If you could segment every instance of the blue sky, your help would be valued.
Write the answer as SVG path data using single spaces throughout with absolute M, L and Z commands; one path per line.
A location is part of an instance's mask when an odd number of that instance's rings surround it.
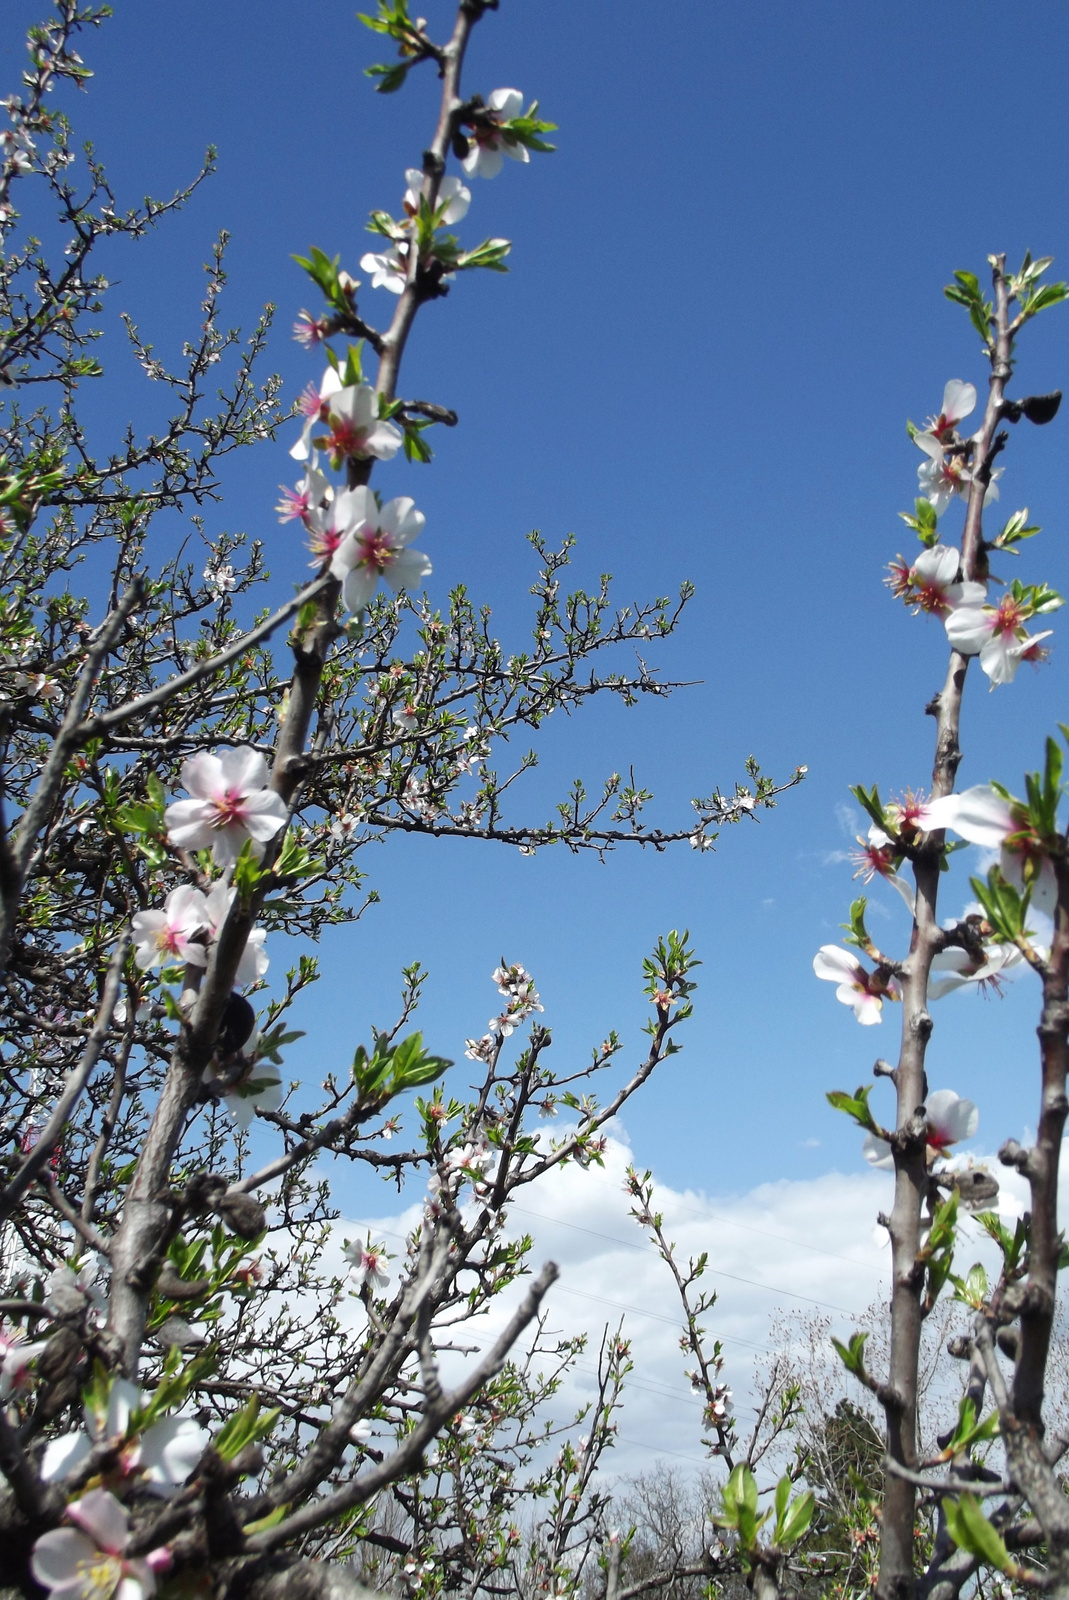
M 940 292 L 955 267 L 980 271 L 988 250 L 1054 254 L 1068 271 L 1063 100 L 1069 13 L 1041 3 L 1008 39 L 1005 9 L 980 0 L 967 13 L 929 6 L 613 0 L 508 0 L 476 30 L 466 81 L 473 91 L 515 84 L 561 126 L 558 153 L 478 185 L 463 236 L 512 238 L 511 276 L 464 280 L 417 324 L 402 390 L 459 410 L 431 469 L 392 463 L 375 481 L 425 510 L 435 600 L 465 580 L 513 648 L 522 646 L 533 570 L 524 534 L 578 535 L 577 580 L 613 571 L 621 603 L 696 581 L 699 592 L 679 637 L 656 657 L 665 674 L 697 685 L 630 713 L 609 705 L 547 730 L 525 808 L 539 820 L 579 772 L 590 784 L 633 761 L 666 824 L 686 815 L 690 796 L 733 781 L 751 750 L 775 776 L 807 762 L 810 779 L 759 826 L 732 829 L 715 856 L 514 857 L 498 847 L 401 840 L 367 854 L 383 905 L 323 945 L 324 979 L 301 1020 L 316 1042 L 290 1060 L 295 1071 L 345 1063 L 355 1042 L 392 1017 L 400 965 L 420 958 L 433 973 L 421 1022 L 435 1049 L 457 1055 L 494 1009 L 488 973 L 502 954 L 534 972 L 562 1063 L 616 1027 L 640 1049 L 640 959 L 664 929 L 687 926 L 705 965 L 685 1049 L 626 1118 L 636 1157 L 674 1185 L 723 1195 L 769 1179 L 859 1170 L 859 1139 L 824 1103 L 824 1090 L 866 1081 L 874 1054 L 896 1051 L 895 1021 L 863 1034 L 809 967 L 815 947 L 833 937 L 851 899 L 849 783 L 878 781 L 884 793 L 927 782 L 933 739 L 922 706 L 941 681 L 947 652 L 941 627 L 896 608 L 879 580 L 909 536 L 895 514 L 911 505 L 919 456 L 903 426 L 937 408 L 947 377 L 985 381 L 974 333 Z M 369 208 L 395 206 L 432 128 L 437 83 L 425 68 L 400 96 L 375 97 L 361 69 L 383 53 L 340 0 L 146 6 L 119 0 L 116 17 L 82 51 L 98 76 L 74 109 L 124 198 L 162 192 L 187 178 L 208 141 L 220 146 L 220 172 L 158 236 L 116 258 L 114 297 L 165 355 L 196 327 L 202 263 L 220 226 L 232 231 L 230 320 L 248 324 L 266 299 L 280 307 L 270 356 L 292 396 L 320 369 L 287 335 L 310 291 L 290 256 L 315 242 L 356 272 Z M 1035 1102 L 1034 987 L 1025 979 L 1001 1003 L 953 996 L 938 1009 L 930 1077 L 978 1100 L 987 1149 L 1031 1123 Z M 1050 666 L 992 694 L 970 682 L 960 784 L 1018 777 L 1068 706 L 1060 622 Z M 1065 420 L 1042 432 L 1020 425 L 1005 458 L 1004 509 L 1028 505 L 1046 533 L 1019 561 L 1021 576 L 1067 589 Z M 236 462 L 208 525 L 263 537 L 280 597 L 304 569 L 305 553 L 271 511 L 290 464 L 280 443 Z M 1056 310 L 1021 344 L 1020 391 L 1056 388 L 1069 373 L 1069 320 Z M 117 344 L 95 402 L 101 428 L 145 411 L 152 394 Z M 16 24 L 37 15 L 23 0 L 8 7 L 0 63 L 12 88 L 23 59 Z M 874 930 L 904 940 L 906 918 L 892 895 L 878 893 Z M 382 290 L 362 302 L 385 318 L 393 303 Z M 425 0 L 439 33 L 450 8 Z

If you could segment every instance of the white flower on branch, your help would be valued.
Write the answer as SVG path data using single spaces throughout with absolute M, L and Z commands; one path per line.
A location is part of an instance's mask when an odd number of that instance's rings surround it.
M 182 766 L 181 783 L 195 798 L 171 803 L 165 815 L 170 843 L 185 849 L 211 848 L 216 865 L 227 866 L 236 861 L 247 838 L 252 840 L 259 855 L 263 845 L 286 824 L 286 807 L 281 797 L 267 788 L 268 770 L 263 756 L 249 746 L 238 746 L 217 755 L 201 752 L 187 760 Z
M 299 520 L 308 525 L 309 518 L 333 499 L 333 489 L 325 474 L 319 470 L 313 457 L 306 470 L 305 478 L 293 489 L 280 485 L 282 498 L 275 508 L 280 521 Z
M 1012 682 L 1022 659 L 1038 663 L 1047 653 L 1040 648 L 1041 641 L 1052 634 L 1050 629 L 1030 636 L 1023 625 L 1028 614 L 1012 594 L 1004 594 L 996 606 L 986 604 L 986 593 L 983 584 L 966 583 L 960 586 L 963 592 L 960 601 L 944 619 L 947 635 L 952 647 L 966 655 L 979 655 L 981 668 L 990 679 L 993 688 L 999 684 Z M 1057 609 L 1053 604 L 1045 609 Z
M 917 434 L 915 442 L 920 444 L 922 439 L 928 438 L 931 445 L 931 458 L 918 468 L 918 479 L 922 495 L 930 501 L 938 516 L 942 514 L 955 496 L 968 499 L 974 477 L 960 453 L 944 454 L 943 449 L 926 435 Z M 996 480 L 1002 475 L 1002 469 L 994 469 L 984 497 L 984 506 L 999 498 Z
M 972 1138 L 977 1131 L 979 1118 L 975 1103 L 960 1097 L 953 1091 L 945 1089 L 930 1093 L 924 1104 L 927 1122 L 927 1146 L 929 1163 L 946 1154 L 951 1145 Z M 893 1168 L 893 1155 L 890 1143 L 871 1133 L 866 1136 L 862 1148 L 865 1158 L 873 1166 L 884 1169 Z
M 498 88 L 490 94 L 487 101 L 489 121 L 497 126 L 479 126 L 468 131 L 469 149 L 462 162 L 464 170 L 470 175 L 492 180 L 501 171 L 504 154 L 521 163 L 529 163 L 530 155 L 527 147 L 517 140 L 507 138 L 499 125 L 523 115 L 524 106 L 522 92 L 512 88 Z
M 232 565 L 224 563 L 215 567 L 207 566 L 203 573 L 203 579 L 208 588 L 213 590 L 218 596 L 235 591 L 237 579 Z
M 911 566 L 900 557 L 890 564 L 890 575 L 885 581 L 896 598 L 900 598 L 915 611 L 920 610 L 942 617 L 961 599 L 964 586 L 956 582 L 960 561 L 960 553 L 956 547 L 937 544 L 923 550 Z
M 934 454 L 929 441 L 941 452 L 945 445 L 952 440 L 958 423 L 974 411 L 977 398 L 976 386 L 959 379 L 951 379 L 945 386 L 941 410 L 937 417 L 930 418 L 926 429 L 914 435 L 914 442 L 929 455 Z
M 368 384 L 344 386 L 334 368 L 328 368 L 318 392 L 311 388 L 302 396 L 301 409 L 306 419 L 301 436 L 289 453 L 297 460 L 308 460 L 312 449 L 312 434 L 317 424 L 325 424 L 329 432 L 315 446 L 327 451 L 336 465 L 349 458 L 363 459 L 373 457 L 385 460 L 392 459 L 403 442 L 400 430 L 391 423 L 378 418 L 378 396 Z
M 470 206 L 471 192 L 459 178 L 449 175 L 441 179 L 435 211 L 436 224 L 453 226 L 464 218 Z M 422 169 L 407 169 L 405 174 L 407 187 L 403 202 L 403 209 L 409 217 L 415 217 L 419 207 L 424 176 Z
M 168 1416 L 152 1424 L 143 1433 L 130 1435 L 131 1416 L 143 1403 L 139 1388 L 125 1378 L 116 1378 L 111 1385 L 106 1409 L 102 1412 L 85 1405 L 85 1429 L 53 1439 L 46 1447 L 40 1471 L 45 1483 L 68 1477 L 83 1463 L 95 1446 L 110 1445 L 118 1451 L 118 1470 L 126 1477 L 135 1478 L 157 1496 L 166 1497 L 190 1476 L 209 1442 L 209 1434 L 190 1417 Z
M 949 828 L 970 843 L 984 849 L 997 849 L 1000 853 L 999 867 L 1004 879 L 1020 892 L 1029 884 L 1032 890 L 1031 906 L 1048 915 L 1053 913 L 1057 896 L 1057 886 L 1053 867 L 1036 834 L 1026 807 L 1003 796 L 991 784 L 974 786 L 967 790 L 931 801 L 925 808 L 925 825 L 927 829 Z
M 38 1582 L 61 1600 L 148 1600 L 156 1591 L 156 1573 L 168 1570 L 172 1558 L 166 1546 L 158 1547 L 142 1559 L 128 1559 L 125 1554 L 129 1536 L 127 1511 L 107 1489 L 95 1488 L 67 1506 L 66 1515 L 75 1526 L 50 1530 L 36 1541 L 31 1558 L 32 1573 Z
M 271 1112 L 278 1110 L 282 1103 L 283 1095 L 281 1075 L 277 1066 L 269 1061 L 253 1061 L 247 1065 L 238 1079 L 223 1089 L 224 1101 L 237 1126 L 244 1131 L 249 1127 L 257 1110 Z
M 206 966 L 207 954 L 204 944 L 196 941 L 196 936 L 209 926 L 208 906 L 204 895 L 194 887 L 183 884 L 168 895 L 162 911 L 140 911 L 132 919 L 135 963 L 143 971 L 179 963 Z
M 342 1252 L 350 1264 L 352 1276 L 358 1288 L 366 1286 L 371 1293 L 384 1291 L 388 1286 L 390 1279 L 386 1264 L 389 1259 L 383 1246 L 373 1246 L 369 1238 L 365 1244 L 346 1240 Z
M 898 989 L 894 979 L 865 969 L 858 958 L 839 946 L 823 945 L 812 962 L 816 977 L 837 984 L 836 997 L 840 1002 L 851 1007 L 858 1022 L 866 1026 L 882 1022 L 882 1007 L 884 998 L 898 999 Z
M 931 969 L 933 973 L 946 974 L 928 982 L 928 1000 L 937 1000 L 958 989 L 975 983 L 980 990 L 993 989 L 998 990 L 1001 977 L 1006 970 L 1022 962 L 1024 958 L 1021 951 L 1013 944 L 993 944 L 985 947 L 982 958 L 978 959 L 964 948 L 957 946 L 948 947 L 933 958 Z
M 380 253 L 367 252 L 361 259 L 360 267 L 370 275 L 370 287 L 383 288 L 399 296 L 404 290 L 407 279 L 409 251 L 410 247 L 408 241 L 398 241 L 388 252 Z
M 425 526 L 425 516 L 408 496 L 395 498 L 380 508 L 371 489 L 359 487 L 339 494 L 335 503 L 335 520 L 348 530 L 331 563 L 331 573 L 343 581 L 344 604 L 354 613 L 368 605 L 381 577 L 395 593 L 415 588 L 433 570 L 426 554 L 409 547 Z
M 256 982 L 263 977 L 269 967 L 269 958 L 265 950 L 266 930 L 254 927 L 249 934 L 233 982 L 235 987 L 240 988 Z M 213 940 L 218 938 L 236 894 L 236 889 L 228 885 L 224 879 L 220 879 L 213 886 L 205 900 L 206 922 Z
M 495 1165 L 496 1157 L 491 1147 L 484 1141 L 477 1144 L 471 1142 L 450 1151 L 446 1158 L 446 1169 L 453 1174 L 461 1174 L 469 1178 L 478 1186 Z

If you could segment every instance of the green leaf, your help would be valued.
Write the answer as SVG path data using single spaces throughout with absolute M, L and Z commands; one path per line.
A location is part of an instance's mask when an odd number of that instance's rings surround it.
M 957 1501 L 948 1498 L 942 1502 L 948 1529 L 956 1545 L 1000 1571 L 1016 1572 L 1016 1563 L 1012 1560 L 1001 1536 L 983 1514 L 979 1503 L 973 1495 L 965 1491 Z
M 259 1396 L 253 1396 L 243 1408 L 232 1416 L 212 1441 L 215 1449 L 224 1460 L 232 1460 L 249 1444 L 259 1441 L 271 1431 L 281 1413 L 279 1408 L 272 1408 L 261 1414 Z
M 847 1370 L 862 1379 L 865 1371 L 864 1362 L 864 1346 L 869 1335 L 866 1331 L 852 1334 L 847 1346 L 836 1338 L 832 1338 L 832 1343 Z
M 791 1502 L 785 1516 L 778 1519 L 774 1540 L 777 1545 L 783 1548 L 788 1548 L 799 1541 L 809 1529 L 816 1506 L 814 1492 L 806 1491 Z M 780 1480 L 789 1484 L 790 1479 Z
M 877 1133 L 881 1131 L 874 1119 L 868 1105 L 868 1098 L 872 1090 L 873 1085 L 861 1085 L 852 1096 L 843 1091 L 832 1091 L 827 1093 L 826 1098 L 833 1108 L 841 1111 L 848 1115 L 861 1127 L 868 1131 Z

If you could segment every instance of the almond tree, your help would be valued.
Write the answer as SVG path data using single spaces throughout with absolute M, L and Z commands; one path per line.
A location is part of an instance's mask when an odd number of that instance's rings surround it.
M 990 256 L 992 299 L 987 299 L 975 274 L 959 270 L 945 294 L 967 310 L 989 367 L 988 393 L 974 434 L 962 429 L 978 403 L 972 382 L 948 381 L 939 413 L 910 435 L 925 457 L 919 468 L 921 496 L 905 520 L 921 541 L 921 554 L 893 561 L 889 581 L 893 595 L 944 624 L 949 650 L 945 681 L 925 710 L 936 722 L 931 792 L 884 801 L 876 787 L 853 790 L 872 822 L 861 844 L 861 870 L 899 888 L 913 916 L 909 950 L 901 957 L 879 949 L 866 927 L 864 898 L 852 904 L 846 947 L 825 946 L 813 964 L 863 1025 L 881 1024 L 890 1002 L 901 1004 L 901 1045 L 896 1065 L 878 1059 L 873 1072 L 892 1084 L 897 1102 L 892 1126 L 880 1127 L 869 1104 L 871 1085 L 828 1098 L 866 1130 L 865 1154 L 894 1172 L 894 1208 L 879 1220 L 889 1229 L 892 1254 L 889 1356 L 885 1372 L 871 1371 L 862 1332 L 839 1346 L 841 1358 L 882 1407 L 887 1431 L 877 1592 L 888 1600 L 919 1594 L 948 1600 L 979 1574 L 994 1571 L 1025 1587 L 1069 1593 L 1069 1520 L 1055 1465 L 1064 1445 L 1045 1434 L 1044 1387 L 1063 1246 L 1057 1215 L 1058 1166 L 1066 1109 L 1069 954 L 1069 876 L 1059 809 L 1063 794 L 1061 745 L 1048 738 L 1043 772 L 1027 775 L 1021 800 L 998 780 L 956 794 L 963 698 L 968 677 L 1008 694 L 1022 662 L 1042 662 L 1047 619 L 1063 602 L 1048 585 L 1006 578 L 1004 560 L 1038 532 L 1026 509 L 1013 512 L 997 532 L 986 532 L 1013 423 L 1051 423 L 1061 394 L 1012 396 L 1017 338 L 1037 314 L 1067 298 L 1066 284 L 1043 282 L 1051 261 L 1027 256 L 1018 272 L 1007 271 L 1005 256 Z M 999 1158 L 1029 1179 L 1032 1208 L 1012 1232 L 989 1207 L 999 1188 L 990 1174 L 953 1163 L 951 1146 L 977 1131 L 977 1108 L 950 1089 L 930 1089 L 925 1059 L 934 1024 L 928 1004 L 956 989 L 997 983 L 1008 969 L 1028 965 L 1040 978 L 1040 1099 L 1036 1142 L 1026 1150 L 1010 1139 Z M 975 1312 L 969 1337 L 950 1341 L 950 1354 L 967 1363 L 959 1420 L 933 1459 L 921 1456 L 917 1432 L 918 1367 L 922 1325 L 946 1290 Z M 963 841 L 1000 850 L 1000 863 L 972 884 L 976 906 L 941 921 L 938 902 L 948 858 Z M 980 1263 L 961 1277 L 953 1262 L 961 1208 L 970 1209 L 1001 1251 L 1002 1271 L 992 1283 Z M 957 503 L 965 503 L 959 543 L 945 528 Z M 985 1497 L 997 1502 L 990 1519 L 982 1509 Z
M 547 1428 L 535 1413 L 576 1350 L 554 1346 L 541 1306 L 556 1269 L 548 1263 L 523 1290 L 532 1243 L 507 1231 L 508 1198 L 561 1163 L 598 1161 L 605 1126 L 676 1046 L 672 1033 L 689 1014 L 695 962 L 684 935 L 665 938 L 646 962 L 649 1051 L 605 1092 L 597 1087 L 622 1048 L 613 1034 L 587 1060 L 551 1066 L 536 985 L 520 965 L 501 962 L 494 1019 L 466 1045 L 477 1082 L 460 1100 L 441 1081 L 451 1063 L 407 1029 L 425 974 L 409 967 L 394 1021 L 366 1018 L 349 1062 L 327 1063 L 320 1085 L 288 1085 L 281 1070 L 317 966 L 307 944 L 370 902 L 359 851 L 392 831 L 605 853 L 617 846 L 711 848 L 719 829 L 772 805 L 779 790 L 753 763 L 730 795 L 716 789 L 681 827 L 647 825 L 648 791 L 613 774 L 593 799 L 578 782 L 549 821 L 523 821 L 510 794 L 534 753 L 493 764 L 517 734 L 602 694 L 634 701 L 670 690 L 641 653 L 673 630 L 689 594 L 616 609 L 606 579 L 592 594 L 562 587 L 570 551 L 537 540 L 531 643 L 510 655 L 464 587 L 440 611 L 419 593 L 435 537 L 409 494 L 385 502 L 369 483 L 377 460 L 430 461 L 429 431 L 458 421 L 446 404 L 404 397 L 400 367 L 419 311 L 465 273 L 506 270 L 507 240 L 463 245 L 455 233 L 480 183 L 549 150 L 550 124 L 513 88 L 471 95 L 460 84 L 468 38 L 497 0 L 462 0 L 444 44 L 398 0 L 363 21 L 397 48 L 396 60 L 368 69 L 380 90 L 397 91 L 414 68 L 438 72 L 442 101 L 419 165 L 406 167 L 398 212 L 371 211 L 370 296 L 396 298 L 379 328 L 348 267 L 317 246 L 300 259 L 322 301 L 296 324 L 318 367 L 293 416 L 261 369 L 271 312 L 244 342 L 219 322 L 225 238 L 210 257 L 198 333 L 173 371 L 127 318 L 130 348 L 171 414 L 155 434 L 131 427 L 107 455 L 93 447 L 81 391 L 95 375 L 107 283 L 95 264 L 102 239 L 139 237 L 187 200 L 214 162 L 173 198 L 124 210 L 91 150 L 78 165 L 64 98 L 90 76 L 74 44 L 104 21 L 107 8 L 61 0 L 54 19 L 30 31 L 28 66 L 0 137 L 0 553 L 4 638 L 0 675 L 1 1127 L 0 1523 L 7 1579 L 17 1593 L 139 1600 L 157 1589 L 251 1597 L 344 1593 L 343 1563 L 362 1545 L 388 1554 L 411 1592 L 464 1585 L 471 1593 L 575 1584 L 605 1534 L 591 1463 L 609 1442 L 627 1346 L 609 1341 L 590 1441 L 523 1475 Z M 302 477 L 278 510 L 307 537 L 314 573 L 283 606 L 247 619 L 244 600 L 265 577 L 262 544 L 206 531 L 226 455 L 275 438 L 283 424 Z M 419 1185 L 421 1216 L 402 1253 L 369 1236 L 335 1249 L 328 1162 L 342 1161 Z M 508 1518 L 529 1491 L 552 1504 L 521 1562 Z M 197 560 L 173 554 L 158 519 L 190 515 Z M 282 932 L 304 945 L 280 986 L 264 987 Z M 377 1530 L 389 1490 L 406 1518 L 404 1538 Z M 556 1140 L 531 1124 L 561 1106 L 571 1121 Z M 418 1089 L 401 1149 L 398 1096 Z M 498 1296 L 517 1291 L 486 1331 Z M 485 1470 L 496 1439 L 503 1468 Z

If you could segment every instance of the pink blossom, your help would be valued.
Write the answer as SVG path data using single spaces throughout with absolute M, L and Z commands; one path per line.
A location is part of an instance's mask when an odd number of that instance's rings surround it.
M 352 1275 L 358 1287 L 366 1286 L 372 1293 L 384 1291 L 389 1283 L 389 1273 L 386 1267 L 388 1259 L 384 1246 L 372 1246 L 369 1239 L 365 1246 L 355 1242 L 344 1241 L 343 1253 L 351 1265 Z
M 202 752 L 185 761 L 181 775 L 182 784 L 195 798 L 171 803 L 165 815 L 170 843 L 185 849 L 212 848 L 215 864 L 225 866 L 235 862 L 248 838 L 261 855 L 264 843 L 274 837 L 287 821 L 286 806 L 280 795 L 267 788 L 268 772 L 264 757 L 247 745 L 225 750 L 219 755 Z
M 380 508 L 370 488 L 355 488 L 336 497 L 340 521 L 343 517 L 349 531 L 331 562 L 331 573 L 343 581 L 343 600 L 350 611 L 360 611 L 368 604 L 381 577 L 395 593 L 415 587 L 432 571 L 431 563 L 425 554 L 408 547 L 424 528 L 425 518 L 409 497 L 398 497 Z
M 927 1121 L 927 1150 L 929 1162 L 946 1155 L 950 1145 L 974 1137 L 978 1127 L 978 1112 L 973 1102 L 960 1097 L 953 1091 L 943 1089 L 930 1093 L 924 1104 Z M 862 1147 L 866 1160 L 876 1167 L 888 1169 L 893 1167 L 893 1156 L 890 1144 L 875 1134 L 868 1134 Z
M 270 962 L 265 949 L 266 933 L 264 929 L 254 927 L 247 936 L 246 943 L 233 981 L 235 987 L 240 988 L 258 981 L 267 971 Z M 236 889 L 228 885 L 224 879 L 220 879 L 213 886 L 205 900 L 206 922 L 212 940 L 217 939 L 236 895 Z
M 392 459 L 402 444 L 402 434 L 397 427 L 379 417 L 377 394 L 368 384 L 345 386 L 333 368 L 328 368 L 317 395 L 314 389 L 303 398 L 301 408 L 306 420 L 300 439 L 290 452 L 295 459 L 306 460 L 311 453 L 313 431 L 318 424 L 326 425 L 326 434 L 316 445 L 327 450 L 336 468 L 346 459 L 375 457 L 386 460 Z
M 855 955 L 838 946 L 823 945 L 812 962 L 816 977 L 837 984 L 836 998 L 842 1003 L 851 1007 L 858 1022 L 867 1026 L 882 1022 L 882 1007 L 884 998 L 899 999 L 897 986 L 894 979 L 865 969 Z
M 12 1394 L 29 1387 L 29 1367 L 46 1347 L 47 1341 L 29 1342 L 24 1331 L 18 1328 L 0 1324 L 0 1401 L 7 1400 Z
M 152 1551 L 143 1559 L 128 1559 L 125 1555 L 129 1537 L 127 1511 L 109 1491 L 96 1487 L 68 1505 L 66 1515 L 75 1526 L 51 1530 L 36 1540 L 31 1557 L 31 1569 L 38 1582 L 61 1600 L 110 1600 L 118 1594 L 119 1600 L 146 1600 L 156 1592 L 156 1573 L 168 1570 L 172 1558 L 166 1546 Z
M 193 886 L 181 885 L 168 895 L 162 911 L 147 910 L 136 913 L 132 920 L 135 962 L 142 971 L 176 964 L 206 965 L 206 948 L 195 937 L 209 925 L 205 896 Z

